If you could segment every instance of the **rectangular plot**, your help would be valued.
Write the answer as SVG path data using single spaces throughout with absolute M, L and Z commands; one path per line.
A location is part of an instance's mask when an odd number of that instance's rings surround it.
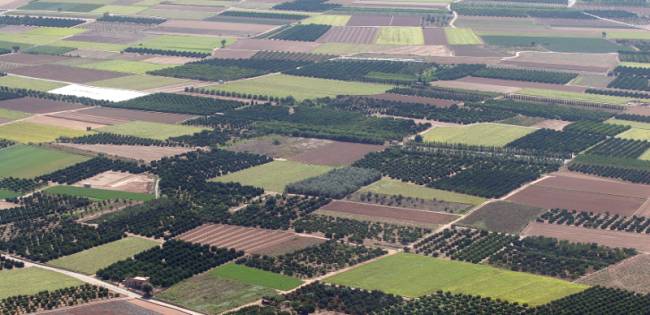
M 192 118 L 196 116 L 181 114 L 156 112 L 100 107 L 96 107 L 71 113 L 66 113 L 56 114 L 52 116 L 84 121 L 110 125 L 120 123 L 137 120 L 161 123 L 177 124 Z
M 391 16 L 390 26 L 420 26 L 421 24 L 421 17 L 419 16 L 405 15 L 394 15 L 396 16 Z
M 261 39 L 242 39 L 227 47 L 228 49 L 249 50 L 267 50 L 276 51 L 299 52 L 309 52 L 320 46 L 320 43 L 310 42 L 303 42 L 279 40 Z
M 378 30 L 377 28 L 359 27 L 333 27 L 316 41 L 323 43 L 333 42 L 342 43 L 371 44 L 375 42 L 377 36 Z
M 423 31 L 425 44 L 428 45 L 446 45 L 448 44 L 447 39 L 445 32 L 443 28 L 424 28 Z
M 353 15 L 348 22 L 346 26 L 390 26 L 391 24 L 392 17 L 388 15 Z
M 0 108 L 17 111 L 19 111 L 36 114 L 40 114 L 71 110 L 84 108 L 85 106 L 81 104 L 64 102 L 32 97 L 26 97 L 20 98 L 0 101 Z
M 45 65 L 24 67 L 13 69 L 9 71 L 14 74 L 45 79 L 78 83 L 84 83 L 126 76 L 127 74 L 118 72 L 84 69 L 60 65 L 51 64 Z
M 410 209 L 354 202 L 335 200 L 319 209 L 323 210 L 353 215 L 358 215 L 376 218 L 393 219 L 399 221 L 406 221 L 424 224 L 446 224 L 458 218 L 456 215 L 447 214 L 424 210 Z

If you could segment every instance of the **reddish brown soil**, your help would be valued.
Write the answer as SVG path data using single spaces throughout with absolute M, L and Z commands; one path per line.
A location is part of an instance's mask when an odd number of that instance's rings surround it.
M 196 21 L 180 20 L 170 20 L 152 29 L 153 32 L 162 32 L 185 33 L 192 34 L 215 35 L 229 35 L 248 36 L 268 31 L 276 27 L 275 25 L 255 24 L 230 23 L 224 22 Z
M 449 48 L 453 51 L 455 56 L 460 57 L 483 57 L 487 58 L 494 57 L 505 57 L 510 55 L 498 50 L 493 48 L 476 45 L 450 45 Z
M 101 153 L 110 156 L 115 156 L 140 161 L 151 162 L 166 157 L 173 156 L 196 150 L 195 148 L 187 147 L 170 147 L 148 146 L 117 145 L 103 144 L 84 144 L 60 143 L 56 145 L 75 150 L 87 152 Z
M 51 113 L 56 112 L 84 108 L 85 106 L 80 104 L 63 102 L 30 97 L 23 98 L 20 98 L 0 101 L 0 108 L 37 114 Z
M 631 28 L 631 27 L 608 21 L 596 19 L 575 19 L 553 18 L 534 18 L 536 24 L 546 25 L 552 27 L 572 27 L 595 28 L 599 28 L 603 27 L 610 28 Z
M 374 43 L 377 36 L 378 30 L 377 28 L 361 27 L 349 27 L 332 27 L 331 29 L 318 39 L 318 42 L 326 43 L 328 42 L 347 43 L 366 44 L 370 44 Z
M 155 9 L 171 10 L 186 11 L 212 12 L 218 13 L 224 10 L 224 7 L 212 6 L 190 5 L 168 4 L 160 4 L 153 7 Z
M 221 247 L 232 248 L 250 253 L 261 253 L 272 249 L 276 250 L 278 246 L 282 246 L 289 243 L 296 242 L 307 244 L 313 244 L 313 242 L 306 242 L 304 238 L 311 239 L 310 237 L 302 236 L 288 231 L 272 230 L 229 225 L 215 224 L 206 224 L 177 236 L 177 239 L 189 242 Z M 319 238 L 317 242 L 323 242 Z
M 219 49 L 214 51 L 212 55 L 213 57 L 221 59 L 246 59 L 250 58 L 256 54 L 259 51 L 257 50 L 230 49 L 226 48 L 227 49 Z
M 23 121 L 37 124 L 54 126 L 83 131 L 87 130 L 87 128 L 96 129 L 107 126 L 105 124 L 101 124 L 85 122 L 44 115 L 36 115 L 28 118 Z
M 376 145 L 352 143 L 347 142 L 331 141 L 333 142 L 316 148 L 287 158 L 288 159 L 309 164 L 330 165 L 335 166 L 348 165 L 362 158 L 368 153 L 381 151 L 385 148 L 380 145 Z
M 42 65 L 16 68 L 7 72 L 15 74 L 38 78 L 77 83 L 84 83 L 109 79 L 126 76 L 130 74 L 117 72 L 98 70 L 87 69 L 53 64 Z
M 99 315 L 184 315 L 185 313 L 151 303 L 143 300 L 127 299 L 117 299 L 119 300 L 100 301 L 78 306 L 63 308 L 56 310 L 41 312 L 38 314 L 59 315 L 84 315 L 88 314 Z
M 407 15 L 399 16 L 401 15 L 396 15 L 391 17 L 390 25 L 393 26 L 414 26 L 416 27 L 421 25 L 421 18 L 418 16 L 411 16 Z
M 646 116 L 650 116 L 650 107 L 645 107 L 636 106 L 632 107 L 629 107 L 624 113 L 631 114 Z
M 535 82 L 529 82 L 510 80 L 506 80 L 487 78 L 469 77 L 465 77 L 457 81 L 484 84 L 516 87 L 523 88 L 530 88 L 549 89 L 563 91 L 573 92 L 577 92 L 582 93 L 587 89 L 585 87 L 573 86 L 568 86 L 556 84 L 539 83 Z
M 381 94 L 368 96 L 377 99 L 400 102 L 413 103 L 425 104 L 434 106 L 439 107 L 450 107 L 458 102 L 451 100 L 431 98 L 418 96 L 407 95 L 403 95 L 388 93 Z
M 643 205 L 650 194 L 650 186 L 603 180 L 596 178 L 585 178 L 566 176 L 557 176 L 545 179 L 511 196 L 508 200 L 523 204 L 545 208 L 556 208 L 602 212 L 631 216 Z
M 432 224 L 445 224 L 459 218 L 455 215 L 435 212 L 423 210 L 419 210 L 378 205 L 346 201 L 334 200 L 320 209 L 328 211 L 337 212 L 347 214 L 358 215 L 388 219 L 394 219 L 400 221 L 409 221 L 417 223 Z
M 634 248 L 643 252 L 650 252 L 650 235 L 598 229 L 591 229 L 572 226 L 553 224 L 548 224 L 536 222 L 532 222 L 520 233 L 524 236 L 531 236 L 529 235 L 551 237 L 574 242 L 589 243 L 595 243 L 609 247 L 628 248 Z
M 144 35 L 146 34 L 134 32 L 130 33 L 107 33 L 89 32 L 87 33 L 80 34 L 64 39 L 67 40 L 78 41 L 95 42 L 102 43 L 125 44 L 133 43 L 134 42 L 145 39 L 148 36 Z
M 24 54 L 22 53 L 14 53 L 12 54 L 0 55 L 0 62 L 7 62 L 28 65 L 38 65 L 63 61 L 72 59 L 69 57 L 50 55 Z
M 602 73 L 606 72 L 611 68 L 607 67 L 588 66 L 557 64 L 546 63 L 528 62 L 506 61 L 502 63 L 504 64 L 511 65 L 520 67 L 529 68 L 551 69 L 579 71 L 590 72 Z
M 255 50 L 287 51 L 288 52 L 309 52 L 321 45 L 319 43 L 311 42 L 286 41 L 284 40 L 256 39 L 242 39 L 227 47 L 230 49 Z
M 392 17 L 388 15 L 353 15 L 348 22 L 346 26 L 390 26 L 391 24 Z
M 572 123 L 568 121 L 567 121 L 551 119 L 547 119 L 533 125 L 531 126 L 533 127 L 551 129 L 559 131 L 561 131 L 568 125 Z
M 640 254 L 627 259 L 617 264 L 612 265 L 607 268 L 591 274 L 577 280 L 576 282 L 593 286 L 600 286 L 624 289 L 625 290 L 646 294 L 650 293 L 650 254 Z
M 196 116 L 182 114 L 155 112 L 114 108 L 96 107 L 75 112 L 58 114 L 52 115 L 52 116 L 81 121 L 110 125 L 133 121 L 143 121 L 173 124 L 177 124 L 195 117 Z M 1 103 L 0 101 L 0 107 L 2 107 Z
M 428 45 L 446 45 L 448 44 L 445 33 L 443 28 L 424 28 L 423 31 L 425 44 Z

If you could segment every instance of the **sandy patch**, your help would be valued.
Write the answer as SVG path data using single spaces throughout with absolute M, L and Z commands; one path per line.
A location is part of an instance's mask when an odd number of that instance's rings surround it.
M 195 150 L 195 148 L 175 147 L 142 146 L 120 145 L 98 144 L 83 144 L 61 143 L 57 145 L 88 152 L 101 153 L 112 156 L 116 156 L 135 160 L 149 162 L 159 160 L 164 157 L 174 156 Z
M 125 172 L 107 171 L 81 181 L 74 184 L 74 186 L 111 190 L 132 192 L 137 193 L 153 193 L 155 180 L 154 175 L 146 174 L 133 174 Z

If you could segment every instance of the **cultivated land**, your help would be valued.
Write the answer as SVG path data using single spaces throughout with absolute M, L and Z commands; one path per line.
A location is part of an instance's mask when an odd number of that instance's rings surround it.
M 120 191 L 81 187 L 69 186 L 55 186 L 45 190 L 47 193 L 83 197 L 98 201 L 107 200 L 112 200 L 121 199 L 128 200 L 145 201 L 154 199 L 154 196 L 149 194 L 137 193 Z
M 424 38 L 421 27 L 381 27 L 375 44 L 394 45 L 424 45 Z
M 466 28 L 446 28 L 444 29 L 448 44 L 453 45 L 475 45 L 482 44 L 481 38 L 474 33 L 472 29 Z
M 517 94 L 550 98 L 555 98 L 565 100 L 571 100 L 591 102 L 609 104 L 624 105 L 633 100 L 630 98 L 604 95 L 580 93 L 554 90 L 549 90 L 529 88 L 525 88 L 517 92 Z
M 90 275 L 101 269 L 106 267 L 115 262 L 129 258 L 140 252 L 159 245 L 159 243 L 154 241 L 138 237 L 127 237 L 120 240 L 99 246 L 71 255 L 62 257 L 52 261 L 48 262 L 49 265 Z
M 0 177 L 10 177 L 29 178 L 49 173 L 89 159 L 88 157 L 47 148 L 23 145 L 16 145 L 4 149 L 0 149 L 0 160 L 4 161 L 0 165 Z
M 346 201 L 335 200 L 319 209 L 327 213 L 341 214 L 343 216 L 356 216 L 366 218 L 372 221 L 378 220 L 384 222 L 408 222 L 412 224 L 428 225 L 432 226 L 446 224 L 452 222 L 459 216 L 430 211 L 387 206 Z
M 165 124 L 141 121 L 134 121 L 126 123 L 102 128 L 99 131 L 126 135 L 161 140 L 165 140 L 172 137 L 176 137 L 186 135 L 190 135 L 206 129 L 190 126 Z
M 527 206 L 505 201 L 496 201 L 487 204 L 476 210 L 459 222 L 460 225 L 466 225 L 485 230 L 506 233 L 519 233 L 530 222 L 534 220 L 540 215 L 546 211 L 546 209 Z
M 449 202 L 469 204 L 472 205 L 478 205 L 486 201 L 486 199 L 479 197 L 458 193 L 436 189 L 388 178 L 382 178 L 382 179 L 360 189 L 359 192 L 371 192 L 380 194 L 395 195 L 401 195 L 407 197 L 418 198 L 428 200 L 440 200 Z
M 0 85 L 9 87 L 14 88 L 19 88 L 32 89 L 42 91 L 47 91 L 65 86 L 65 83 L 49 81 L 32 78 L 28 78 L 16 76 L 5 76 L 0 78 Z
M 206 224 L 181 234 L 177 238 L 184 241 L 206 245 L 230 248 L 256 254 L 277 255 L 301 249 L 316 244 L 322 243 L 324 240 L 318 238 L 302 236 L 288 231 L 282 231 L 218 224 Z
M 83 144 L 59 143 L 58 145 L 89 152 L 93 152 L 135 160 L 149 162 L 159 160 L 164 157 L 173 156 L 196 150 L 196 148 L 188 147 L 168 147 L 146 146 L 121 145 L 101 144 Z
M 24 122 L 16 122 L 9 124 L 0 126 L 0 135 L 5 139 L 23 143 L 41 143 L 53 141 L 60 137 L 76 137 L 86 135 L 86 131 L 77 130 L 49 125 L 39 124 Z
M 641 254 L 628 259 L 622 262 L 581 278 L 576 282 L 593 286 L 601 286 L 618 288 L 638 292 L 644 294 L 650 293 L 650 274 L 648 268 L 650 268 L 650 254 Z
M 0 299 L 18 295 L 31 295 L 46 290 L 53 290 L 80 285 L 82 282 L 73 278 L 51 271 L 36 267 L 27 267 L 25 268 L 6 270 L 0 270 Z
M 584 290 L 588 286 L 575 284 L 552 278 L 505 270 L 487 266 L 440 259 L 411 254 L 395 254 L 364 265 L 326 279 L 326 282 L 372 290 L 378 290 L 410 297 L 417 297 L 432 293 L 439 289 L 451 292 L 485 296 L 534 305 L 542 304 Z
M 230 44 L 234 41 L 229 38 L 221 38 L 198 36 L 170 35 L 162 35 L 144 41 L 134 46 L 146 48 L 159 49 L 202 52 L 211 52 L 216 47 L 220 46 L 222 40 L 226 40 L 226 44 Z
M 468 126 L 452 127 L 437 127 L 427 132 L 423 136 L 424 140 L 430 142 L 460 143 L 472 145 L 495 146 L 503 146 L 526 135 L 535 131 L 537 129 L 527 127 L 487 123 L 481 123 Z
M 313 165 L 303 164 L 298 162 L 277 160 L 270 163 L 265 164 L 215 178 L 213 180 L 219 182 L 236 182 L 245 185 L 250 185 L 263 188 L 269 192 L 275 192 L 282 193 L 287 185 L 310 177 L 314 177 L 323 174 L 332 169 L 331 167 L 319 165 Z
M 343 94 L 348 95 L 365 95 L 382 93 L 391 88 L 391 86 L 382 84 L 370 83 L 352 82 L 314 78 L 301 77 L 279 74 L 250 79 L 246 79 L 229 83 L 208 87 L 214 90 L 241 93 L 252 93 L 280 97 L 292 96 L 298 100 L 300 100 L 323 97 L 332 97 Z
M 255 285 L 286 291 L 290 290 L 302 284 L 302 280 L 295 278 L 262 270 L 248 267 L 247 266 L 231 263 L 216 268 L 213 272 L 217 276 L 228 279 L 237 281 L 248 284 Z

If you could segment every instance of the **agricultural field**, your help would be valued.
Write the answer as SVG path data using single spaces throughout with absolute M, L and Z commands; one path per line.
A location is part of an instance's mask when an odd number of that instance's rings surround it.
M 108 88 L 138 90 L 145 90 L 180 84 L 188 82 L 187 80 L 168 77 L 145 75 L 134 75 L 123 77 L 92 82 L 93 86 Z
M 526 135 L 535 131 L 535 128 L 524 127 L 520 126 L 485 123 L 466 126 L 456 127 L 436 127 L 427 132 L 423 135 L 424 141 L 433 142 L 458 143 L 472 145 L 495 146 L 503 146 Z
M 279 75 L 272 75 L 218 85 L 207 87 L 212 90 L 250 94 L 258 94 L 276 97 L 282 97 L 293 96 L 296 100 L 301 100 L 325 97 L 334 97 L 339 94 L 354 95 L 379 94 L 384 92 L 392 87 L 388 85 L 374 83 L 352 82 L 314 78 L 300 77 L 281 74 Z
M 87 132 L 68 128 L 42 124 L 38 124 L 21 121 L 0 126 L 0 135 L 5 139 L 21 143 L 38 143 L 51 142 L 60 137 L 73 137 L 82 136 L 89 133 Z
M 517 93 L 523 95 L 535 96 L 553 98 L 567 100 L 571 100 L 618 105 L 625 105 L 630 102 L 632 98 L 613 96 L 581 93 L 553 90 L 549 90 L 530 88 L 526 88 L 518 91 Z
M 10 177 L 29 178 L 49 173 L 89 159 L 88 157 L 57 150 L 34 146 L 20 145 L 16 145 L 4 149 L 0 149 L 0 160 L 4 161 L 0 167 L 0 178 L 5 177 Z
M 47 270 L 37 267 L 27 267 L 18 269 L 6 270 L 0 270 L 0 299 L 18 295 L 27 295 L 34 294 L 41 291 L 48 290 L 55 290 L 80 285 L 82 282 L 71 277 L 66 276 L 59 273 Z
M 474 211 L 458 223 L 460 225 L 465 225 L 480 229 L 497 232 L 506 233 L 518 233 L 526 227 L 528 223 L 534 220 L 540 215 L 546 211 L 542 208 L 532 207 L 509 202 L 500 201 L 496 201 L 487 204 Z
M 308 178 L 321 175 L 332 169 L 328 166 L 303 164 L 298 162 L 276 160 L 276 161 L 218 177 L 212 180 L 224 183 L 232 182 L 264 188 L 264 190 L 271 192 L 276 192 L 280 193 L 284 192 L 286 185 Z
M 83 197 L 98 201 L 120 199 L 124 200 L 145 201 L 154 199 L 154 196 L 149 194 L 137 193 L 120 191 L 81 187 L 69 186 L 55 186 L 45 190 L 45 192 L 52 194 L 67 195 L 72 196 Z
M 62 87 L 66 85 L 65 83 L 42 80 L 34 78 L 29 78 L 18 76 L 14 76 L 10 75 L 8 76 L 0 77 L 0 86 L 4 86 L 14 88 L 19 88 L 32 89 L 40 91 L 48 91 Z
M 245 266 L 231 263 L 215 268 L 214 274 L 220 277 L 248 284 L 272 288 L 277 290 L 286 291 L 293 289 L 303 283 L 300 279 L 295 278 Z
M 195 52 L 205 52 L 210 53 L 214 49 L 221 46 L 222 41 L 225 41 L 226 45 L 232 44 L 235 41 L 231 38 L 219 38 L 199 36 L 164 35 L 161 35 L 144 41 L 134 45 L 135 47 L 144 48 L 168 50 L 188 51 Z
M 402 253 L 388 256 L 326 279 L 325 282 L 371 290 L 377 290 L 409 297 L 418 297 L 432 293 L 438 290 L 497 298 L 513 302 L 524 303 L 531 305 L 540 305 L 559 298 L 585 290 L 588 286 L 563 281 L 551 278 L 524 273 L 510 271 L 487 266 L 455 261 L 445 260 L 412 254 Z
M 360 193 L 370 192 L 379 194 L 392 195 L 401 195 L 407 197 L 417 198 L 431 200 L 439 200 L 449 202 L 473 205 L 478 205 L 486 201 L 486 199 L 479 197 L 442 190 L 427 187 L 389 178 L 382 178 L 382 179 L 360 189 Z
M 424 36 L 421 28 L 417 27 L 384 27 L 380 28 L 376 42 L 376 44 L 383 45 L 424 45 Z
M 466 28 L 446 28 L 444 29 L 448 44 L 453 45 L 479 45 L 483 43 L 480 37 L 473 32 L 472 29 Z
M 164 65 L 155 64 L 137 61 L 119 60 L 109 60 L 93 63 L 85 63 L 78 66 L 82 68 L 100 70 L 110 71 L 131 73 L 136 74 L 144 74 L 148 72 L 163 69 L 169 67 Z
M 303 25 L 304 24 L 316 24 L 336 26 L 345 26 L 349 21 L 351 16 L 347 15 L 315 15 L 301 21 Z
M 71 255 L 62 257 L 48 262 L 49 265 L 90 275 L 95 274 L 95 272 L 112 264 L 118 261 L 129 258 L 141 252 L 159 245 L 157 242 L 138 237 L 127 237 L 120 240 L 99 246 Z
M 131 122 L 100 128 L 99 131 L 138 137 L 161 140 L 165 140 L 169 138 L 193 134 L 205 130 L 204 128 L 190 126 L 166 124 L 142 121 L 133 121 Z

